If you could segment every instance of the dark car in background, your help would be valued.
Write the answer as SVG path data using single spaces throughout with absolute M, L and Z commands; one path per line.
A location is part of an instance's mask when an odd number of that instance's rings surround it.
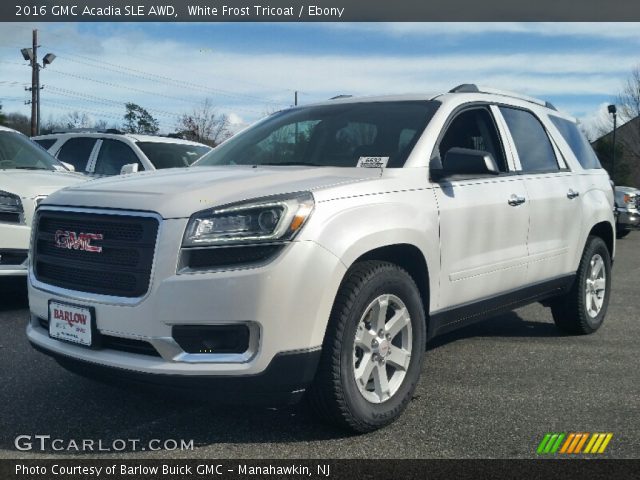
M 632 187 L 616 186 L 615 192 L 616 227 L 617 239 L 625 237 L 633 230 L 640 229 L 640 190 Z

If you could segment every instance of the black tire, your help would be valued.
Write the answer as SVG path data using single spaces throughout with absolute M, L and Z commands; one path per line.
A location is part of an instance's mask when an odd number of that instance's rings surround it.
M 604 321 L 609 301 L 611 286 L 611 259 L 609 251 L 604 241 L 599 237 L 589 236 L 582 256 L 573 286 L 567 294 L 553 301 L 551 305 L 554 322 L 559 329 L 566 333 L 579 335 L 590 334 L 598 330 Z M 602 305 L 597 315 L 591 316 L 588 311 L 586 291 L 588 278 L 591 272 L 591 262 L 598 254 L 603 261 L 605 276 L 605 288 Z
M 399 417 L 410 401 L 419 379 L 426 342 L 426 321 L 421 295 L 412 277 L 403 269 L 392 263 L 376 261 L 363 261 L 354 265 L 346 275 L 336 297 L 326 332 L 321 359 L 315 379 L 307 395 L 311 407 L 321 419 L 353 432 L 363 433 L 375 430 L 389 424 Z M 359 389 L 355 378 L 354 363 L 356 332 L 363 316 L 372 303 L 382 295 L 393 295 L 404 303 L 410 317 L 411 333 L 411 354 L 404 378 L 390 398 L 378 403 L 369 402 Z
M 619 239 L 621 239 L 627 236 L 630 232 L 630 230 L 618 230 L 616 234 L 616 238 Z

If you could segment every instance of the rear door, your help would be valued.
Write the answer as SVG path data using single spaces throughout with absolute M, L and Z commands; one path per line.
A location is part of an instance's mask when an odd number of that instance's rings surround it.
M 144 168 L 135 152 L 126 143 L 119 140 L 106 138 L 101 140 L 93 169 L 93 173 L 97 176 L 102 176 L 119 175 L 123 166 L 129 164 L 138 164 L 138 170 L 142 171 Z
M 59 160 L 74 166 L 76 172 L 85 173 L 89 171 L 87 167 L 93 151 L 96 146 L 97 138 L 87 137 L 71 137 L 62 146 L 58 152 L 57 157 Z
M 579 243 L 582 219 L 582 211 L 579 198 L 580 186 L 548 134 L 544 125 L 534 113 L 525 109 L 510 107 L 499 107 L 509 132 L 509 141 L 513 146 L 517 167 L 524 181 L 530 205 L 530 222 L 528 238 L 529 259 L 528 274 L 528 283 L 537 283 L 571 273 L 574 269 L 571 246 Z
M 441 269 L 438 308 L 444 309 L 470 302 L 492 297 L 523 285 L 526 281 L 527 257 L 527 234 L 529 222 L 529 204 L 526 200 L 526 192 L 522 178 L 514 172 L 514 164 L 501 138 L 502 125 L 497 124 L 493 113 L 496 108 L 485 105 L 475 105 L 454 113 L 448 123 L 433 155 L 442 158 L 450 148 L 459 147 L 486 151 L 492 154 L 500 170 L 500 175 L 454 180 L 446 179 L 438 183 L 435 192 L 440 212 Z

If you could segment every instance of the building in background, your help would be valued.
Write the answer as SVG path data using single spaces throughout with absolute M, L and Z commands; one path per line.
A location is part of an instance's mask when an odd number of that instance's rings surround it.
M 617 185 L 621 185 L 640 188 L 640 116 L 625 123 L 617 128 L 616 137 L 616 147 L 614 181 Z M 602 165 L 611 175 L 612 169 L 612 141 L 613 133 L 612 130 L 591 143 L 598 156 Z

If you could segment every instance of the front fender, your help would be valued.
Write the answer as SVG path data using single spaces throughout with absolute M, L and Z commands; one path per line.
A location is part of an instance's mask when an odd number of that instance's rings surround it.
M 411 191 L 395 192 L 338 199 L 319 202 L 311 220 L 305 229 L 304 238 L 313 240 L 341 259 L 347 268 L 368 252 L 382 247 L 401 244 L 407 244 L 417 247 L 422 253 L 428 266 L 430 291 L 436 291 L 439 274 L 439 245 L 438 212 L 436 201 L 431 188 Z

